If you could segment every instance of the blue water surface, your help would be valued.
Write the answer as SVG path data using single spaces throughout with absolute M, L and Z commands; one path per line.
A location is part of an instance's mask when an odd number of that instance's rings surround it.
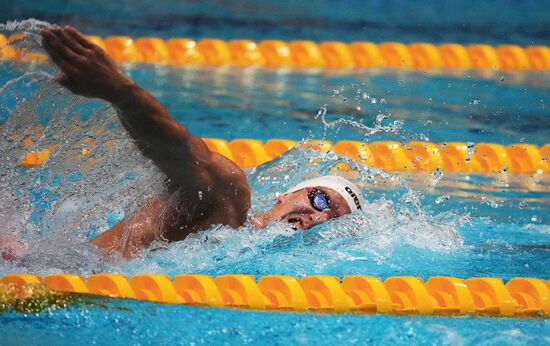
M 541 345 L 549 342 L 550 320 L 476 317 L 436 317 L 424 316 L 352 315 L 308 314 L 262 312 L 152 304 L 132 301 L 115 301 L 110 303 L 97 299 L 96 304 L 107 304 L 106 307 L 79 306 L 47 313 L 26 316 L 10 313 L 3 314 L 0 328 L 4 345 L 19 345 L 22 339 L 27 344 L 69 345 L 76 343 L 92 343 L 102 345 L 122 344 L 197 345 L 231 344 L 276 345 L 299 344 L 334 345 L 335 343 L 365 345 L 426 344 L 433 345 Z

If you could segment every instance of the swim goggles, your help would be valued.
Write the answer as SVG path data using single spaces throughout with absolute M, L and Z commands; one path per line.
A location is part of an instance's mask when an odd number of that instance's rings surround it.
M 327 194 L 315 188 L 307 188 L 308 196 L 309 199 L 312 207 L 317 210 L 321 212 L 326 212 L 330 211 L 330 206 L 331 202 L 329 196 L 328 198 Z

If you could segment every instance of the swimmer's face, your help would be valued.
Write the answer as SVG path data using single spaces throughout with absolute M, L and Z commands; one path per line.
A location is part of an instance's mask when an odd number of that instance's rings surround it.
M 291 224 L 294 229 L 305 230 L 325 222 L 330 219 L 339 217 L 343 215 L 351 213 L 349 206 L 341 195 L 332 189 L 318 186 L 320 187 L 306 188 L 277 197 L 277 202 L 273 208 L 267 212 L 255 215 L 252 222 L 258 227 L 264 227 L 272 221 L 279 221 Z M 312 205 L 311 195 L 315 190 L 325 195 L 329 201 L 330 208 L 322 211 Z

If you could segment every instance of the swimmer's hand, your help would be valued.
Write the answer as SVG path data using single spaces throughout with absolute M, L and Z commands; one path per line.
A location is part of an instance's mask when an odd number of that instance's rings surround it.
M 102 99 L 114 103 L 125 98 L 127 93 L 133 88 L 134 82 L 120 70 L 116 64 L 103 49 L 85 38 L 78 30 L 69 26 L 61 27 L 54 24 L 50 29 L 41 29 L 42 44 L 55 64 L 61 69 L 60 73 L 55 76 L 55 80 L 74 93 L 83 96 Z

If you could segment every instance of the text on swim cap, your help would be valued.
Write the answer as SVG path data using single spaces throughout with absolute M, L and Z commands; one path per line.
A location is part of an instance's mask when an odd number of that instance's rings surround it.
M 358 210 L 361 210 L 361 207 L 359 199 L 355 193 L 350 188 L 346 186 L 345 189 L 350 195 L 353 199 L 356 206 Z

